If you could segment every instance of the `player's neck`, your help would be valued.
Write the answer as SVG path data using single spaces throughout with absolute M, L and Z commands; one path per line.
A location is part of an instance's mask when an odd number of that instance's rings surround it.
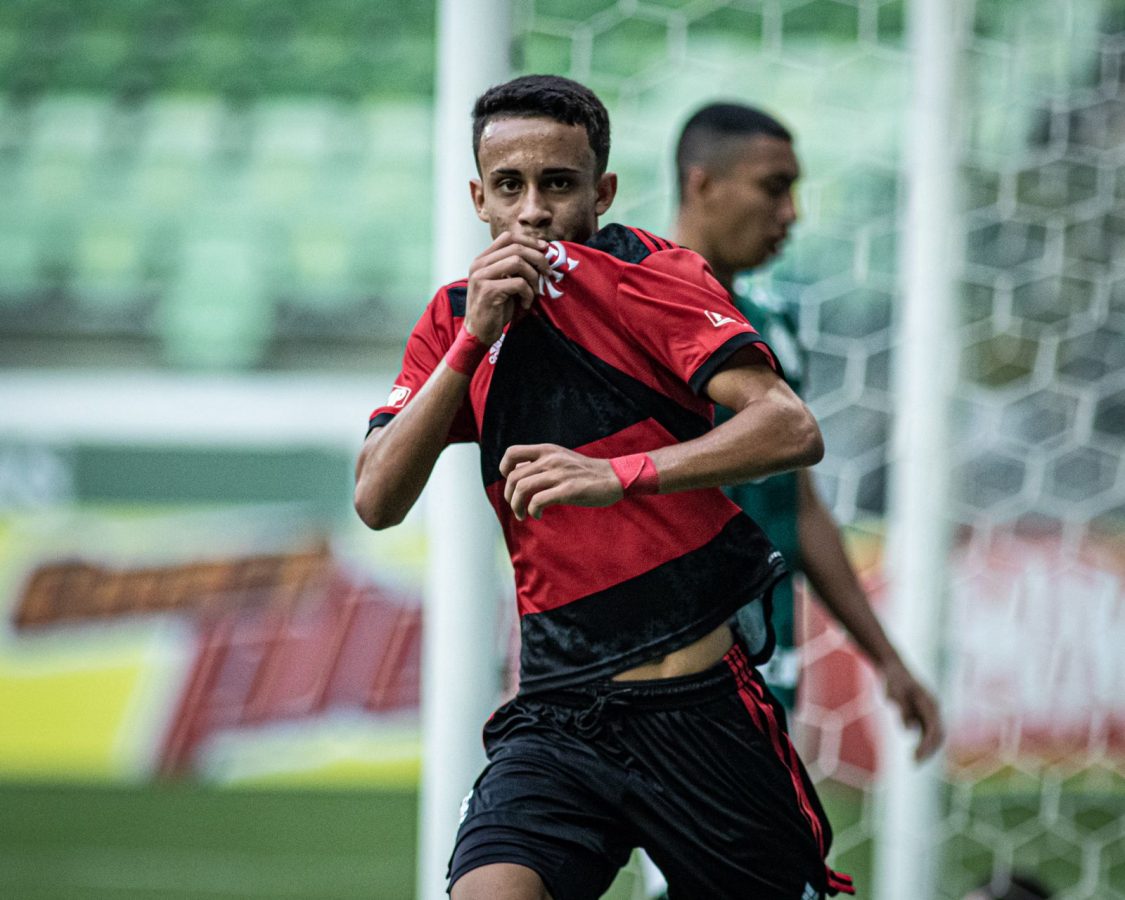
M 733 294 L 733 282 L 735 274 L 735 270 L 731 269 L 727 269 L 720 266 L 716 266 L 706 254 L 702 254 L 711 267 L 715 277 L 727 292 Z
M 717 265 L 715 261 L 715 254 L 706 236 L 705 230 L 694 226 L 691 216 L 681 212 L 676 222 L 672 238 L 675 243 L 699 253 L 708 262 L 717 280 L 728 292 L 732 292 L 733 280 L 736 272 L 721 265 Z

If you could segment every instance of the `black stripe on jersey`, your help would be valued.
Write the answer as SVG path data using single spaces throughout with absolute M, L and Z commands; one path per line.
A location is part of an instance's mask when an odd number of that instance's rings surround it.
M 647 233 L 640 229 L 636 228 L 630 228 L 637 235 L 650 251 L 654 253 L 662 249 L 658 243 Z
M 609 254 L 627 263 L 639 263 L 653 252 L 631 228 L 617 224 L 610 224 L 598 231 L 586 245 Z
M 773 587 L 786 571 L 783 560 L 754 521 L 740 512 L 708 543 L 642 575 L 551 610 L 525 614 L 521 620 L 521 693 L 535 692 L 611 675 L 686 646 L 728 620 L 740 606 L 759 597 L 766 603 Z M 773 651 L 774 635 L 770 626 L 767 645 L 754 661 L 764 660 Z
M 689 387 L 698 395 L 702 393 L 711 377 L 728 361 L 735 352 L 743 347 L 755 344 L 765 344 L 760 336 L 746 332 L 738 332 L 713 352 L 711 356 L 699 367 L 689 380 Z
M 664 250 L 673 249 L 675 245 L 671 242 L 663 238 L 657 236 L 650 232 L 640 229 L 635 229 L 639 231 L 655 244 L 658 249 Z
M 453 318 L 464 318 L 466 312 L 467 298 L 467 286 L 457 286 L 453 287 L 449 287 L 446 292 L 449 300 Z
M 481 471 L 486 487 L 500 478 L 499 465 L 506 448 L 516 444 L 552 443 L 573 449 L 605 438 L 649 418 L 656 420 L 680 442 L 705 434 L 712 425 L 707 419 L 689 411 L 670 398 L 631 377 L 566 337 L 542 315 L 533 313 L 508 330 L 493 374 L 482 424 Z
M 374 428 L 386 426 L 393 418 L 395 414 L 387 412 L 383 412 L 371 418 L 369 422 L 368 435 Z

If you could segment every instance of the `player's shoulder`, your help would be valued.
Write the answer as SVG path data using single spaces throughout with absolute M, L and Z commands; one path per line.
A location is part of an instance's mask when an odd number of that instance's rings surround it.
M 617 296 L 625 298 L 662 298 L 693 307 L 703 305 L 713 309 L 730 306 L 729 295 L 716 278 L 704 258 L 694 251 L 640 228 L 614 224 L 603 227 L 585 246 L 602 252 L 588 255 L 598 257 L 604 264 L 596 265 L 587 280 L 600 276 L 617 287 Z
M 619 269 L 618 276 L 628 281 L 644 280 L 654 274 L 658 277 L 668 277 L 705 286 L 726 296 L 726 292 L 718 285 L 704 258 L 694 251 L 644 229 L 612 223 L 598 231 L 584 246 L 603 252 L 602 259 L 612 260 L 612 265 Z
M 640 264 L 651 259 L 654 255 L 683 249 L 672 241 L 636 227 L 613 223 L 603 227 L 587 242 L 586 246 L 605 253 L 626 264 Z
M 440 315 L 447 315 L 455 319 L 464 317 L 466 312 L 468 279 L 461 279 L 445 285 L 439 288 L 431 302 L 434 312 Z

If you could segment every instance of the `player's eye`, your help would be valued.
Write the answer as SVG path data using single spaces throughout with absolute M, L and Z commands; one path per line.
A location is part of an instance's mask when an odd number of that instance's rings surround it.
M 511 178 L 504 178 L 495 183 L 496 190 L 501 193 L 508 194 L 518 193 L 520 189 L 520 184 L 518 180 Z
M 545 181 L 545 188 L 549 190 L 558 192 L 570 190 L 573 184 L 572 178 L 564 176 L 556 176 L 550 178 Z
M 766 191 L 771 198 L 776 199 L 780 199 L 788 193 L 791 187 L 791 183 L 787 180 L 781 179 L 771 179 L 766 182 L 764 186 Z

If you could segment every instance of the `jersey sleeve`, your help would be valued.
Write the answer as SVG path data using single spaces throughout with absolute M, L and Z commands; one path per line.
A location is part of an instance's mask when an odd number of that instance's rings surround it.
M 761 336 L 734 305 L 728 294 L 715 278 L 701 256 L 689 250 L 678 248 L 651 254 L 638 265 L 628 266 L 619 282 L 617 311 L 620 325 L 661 364 L 688 384 L 696 394 L 701 394 L 710 378 L 740 349 L 753 346 L 779 375 L 783 374 L 775 355 Z
M 447 288 L 442 288 L 432 299 L 408 338 L 400 371 L 385 402 L 373 410 L 369 417 L 368 430 L 384 426 L 414 399 L 452 344 L 461 323 L 460 317 L 455 316 Z M 467 395 L 451 426 L 446 443 L 471 442 L 478 439 L 475 422 Z

